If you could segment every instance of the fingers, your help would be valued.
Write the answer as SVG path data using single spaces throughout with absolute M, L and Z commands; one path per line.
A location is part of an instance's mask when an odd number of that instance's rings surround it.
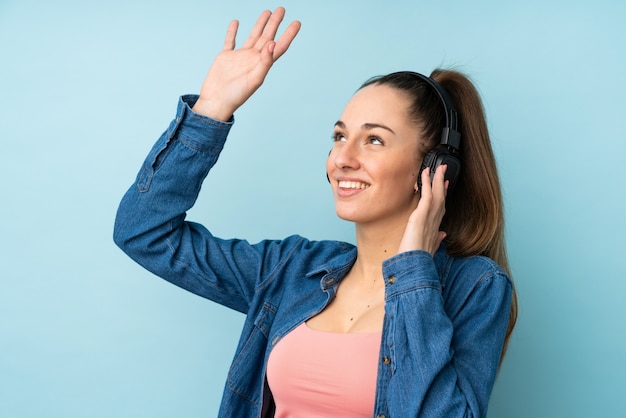
M 285 9 L 281 7 L 278 7 L 273 14 L 270 10 L 265 10 L 260 16 L 254 26 L 248 38 L 242 47 L 245 48 L 255 48 L 260 51 L 267 43 L 275 38 L 278 28 L 284 17 L 285 13 Z
M 445 180 L 445 174 L 447 170 L 447 165 L 441 165 L 436 170 L 432 180 L 429 166 L 422 171 L 422 183 L 421 196 L 422 198 L 426 197 L 430 199 L 431 196 L 440 200 L 446 198 L 449 181 Z
M 294 21 L 289 25 L 285 31 L 278 40 L 275 47 L 273 53 L 273 57 L 275 61 L 282 56 L 287 50 L 298 33 L 301 27 L 301 23 L 298 21 Z
M 265 10 L 259 17 L 252 30 L 249 36 L 245 42 L 242 46 L 242 48 L 251 48 L 255 46 L 258 40 L 261 36 L 272 14 L 270 10 Z
M 285 15 L 285 8 L 279 7 L 271 15 L 268 21 L 263 30 L 262 34 L 260 38 L 260 46 L 257 42 L 257 47 L 262 47 L 270 40 L 274 40 L 279 27 Z
M 292 22 L 278 40 L 275 45 L 272 45 L 277 33 L 278 29 L 284 18 L 285 14 L 285 8 L 279 7 L 273 13 L 267 10 L 262 13 L 255 24 L 248 38 L 242 46 L 242 48 L 254 48 L 265 54 L 267 48 L 272 52 L 272 56 L 274 61 L 284 54 L 299 31 L 301 26 L 299 21 Z
M 437 224 L 437 229 L 445 213 L 445 201 L 449 182 L 445 180 L 445 174 L 447 167 L 444 165 L 437 168 L 431 184 L 430 172 L 429 168 L 424 169 L 422 175 L 422 186 L 420 198 L 417 210 L 423 216 L 425 221 Z
M 234 50 L 236 43 L 236 36 L 238 29 L 239 22 L 236 20 L 234 20 L 229 24 L 225 38 L 223 50 Z
M 445 174 L 447 170 L 447 165 L 442 165 L 437 168 L 434 176 L 432 185 L 433 195 L 436 199 L 441 201 L 445 201 L 446 196 L 447 192 L 447 186 L 449 182 L 445 180 Z

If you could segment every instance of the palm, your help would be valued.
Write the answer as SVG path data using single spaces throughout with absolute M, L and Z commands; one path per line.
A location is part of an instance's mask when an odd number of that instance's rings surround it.
M 274 62 L 284 54 L 300 29 L 300 23 L 296 21 L 292 22 L 278 40 L 274 41 L 279 26 L 282 21 L 285 12 L 283 8 L 279 8 L 273 13 L 266 11 L 260 16 L 246 41 L 240 49 L 235 50 L 235 40 L 239 23 L 235 20 L 229 25 L 223 49 L 214 61 L 204 81 L 198 102 L 193 109 L 198 112 L 219 119 L 225 120 L 251 96 L 261 85 Z

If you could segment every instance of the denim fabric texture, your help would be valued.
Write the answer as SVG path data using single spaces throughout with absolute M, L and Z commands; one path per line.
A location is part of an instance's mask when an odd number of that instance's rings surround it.
M 340 282 L 355 262 L 357 251 L 352 244 L 334 241 L 313 241 L 297 236 L 251 244 L 244 240 L 215 238 L 204 226 L 184 220 L 200 191 L 203 180 L 217 160 L 234 120 L 222 122 L 195 114 L 191 109 L 198 96 L 182 96 L 179 102 L 176 117 L 155 144 L 142 166 L 136 180 L 121 201 L 115 222 L 114 241 L 134 260 L 153 273 L 182 288 L 245 314 L 246 318 L 225 387 L 219 416 L 247 418 L 272 415 L 272 399 L 265 378 L 267 360 L 272 349 L 288 332 L 323 310 L 334 297 Z M 391 257 L 383 263 L 386 296 L 374 417 L 484 417 L 497 372 L 509 316 L 512 288 L 509 278 L 496 263 L 485 257 L 456 258 L 448 256 L 444 244 L 434 257 L 424 251 L 411 251 Z M 319 353 L 330 357 L 334 353 Z

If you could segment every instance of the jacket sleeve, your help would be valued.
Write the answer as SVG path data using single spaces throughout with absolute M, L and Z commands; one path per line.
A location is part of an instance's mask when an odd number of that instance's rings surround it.
M 213 237 L 209 231 L 201 225 L 186 221 L 186 213 L 195 203 L 204 179 L 217 160 L 233 122 L 221 122 L 194 113 L 191 109 L 198 96 L 182 96 L 179 102 L 176 117 L 158 140 L 145 160 L 135 182 L 123 197 L 117 212 L 114 229 L 114 242 L 129 256 L 148 270 L 178 286 L 241 312 L 247 312 L 257 281 L 267 275 L 288 250 L 288 246 L 280 245 L 280 241 L 265 241 L 252 245 L 243 240 L 224 240 Z
M 503 271 L 491 260 L 480 257 L 452 261 L 439 273 L 431 255 L 423 251 L 414 251 L 394 256 L 383 264 L 386 286 L 386 320 L 384 326 L 391 328 L 388 339 L 382 343 L 380 373 L 388 380 L 388 393 L 378 395 L 387 398 L 383 403 L 388 408 L 386 416 L 421 417 L 486 417 L 489 398 L 495 381 L 508 322 L 512 290 L 511 282 Z

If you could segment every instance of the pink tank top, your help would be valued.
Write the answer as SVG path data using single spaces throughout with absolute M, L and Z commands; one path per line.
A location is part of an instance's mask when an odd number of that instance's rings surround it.
M 276 404 L 276 418 L 286 418 L 297 417 L 318 418 L 338 417 L 347 418 L 372 417 L 374 409 L 378 360 L 382 332 L 364 333 L 332 333 L 313 330 L 303 323 L 285 336 L 274 348 L 269 356 L 267 368 L 267 379 Z

